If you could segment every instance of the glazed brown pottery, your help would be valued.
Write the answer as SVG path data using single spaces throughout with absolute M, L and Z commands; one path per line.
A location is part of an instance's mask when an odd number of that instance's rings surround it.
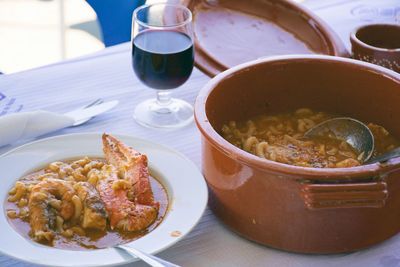
M 339 56 L 349 56 L 342 42 L 324 22 L 311 12 L 291 1 L 271 0 L 187 0 L 183 2 L 192 10 L 194 27 L 196 55 L 195 62 L 197 67 L 210 76 L 213 76 L 229 68 L 248 61 L 267 56 L 290 54 L 323 54 Z
M 350 39 L 352 46 L 352 52 L 355 59 L 366 61 L 400 72 L 400 25 L 388 24 L 372 24 L 370 25 L 362 26 L 351 33 Z
M 400 158 L 395 158 L 384 164 L 374 164 L 350 168 L 324 169 L 297 167 L 263 159 L 248 153 L 232 145 L 220 136 L 219 131 L 224 123 L 230 120 L 245 120 L 252 116 L 265 113 L 285 112 L 305 107 L 351 117 L 367 122 L 374 122 L 383 126 L 396 136 L 400 138 L 400 75 L 382 67 L 351 59 L 326 56 L 297 56 L 293 55 L 253 61 L 230 69 L 213 78 L 200 92 L 195 105 L 195 119 L 202 136 L 202 169 L 210 189 L 210 207 L 225 224 L 244 237 L 269 246 L 289 251 L 307 253 L 337 253 L 358 250 L 380 242 L 400 232 Z

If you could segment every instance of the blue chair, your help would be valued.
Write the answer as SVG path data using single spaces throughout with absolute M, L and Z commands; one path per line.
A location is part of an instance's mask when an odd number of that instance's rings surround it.
M 106 47 L 129 41 L 130 41 L 131 37 L 131 33 L 132 15 L 134 9 L 139 6 L 144 4 L 146 0 L 87 0 L 88 4 L 93 8 L 97 15 L 100 25 L 102 33 L 104 43 Z

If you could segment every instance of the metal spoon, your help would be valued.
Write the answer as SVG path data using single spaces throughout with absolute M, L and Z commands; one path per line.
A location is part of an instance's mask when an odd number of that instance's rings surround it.
M 368 164 L 378 163 L 377 162 L 383 163 L 389 160 L 390 159 L 395 158 L 400 156 L 400 147 L 398 147 L 379 156 L 373 158 L 363 163 Z
M 362 154 L 361 161 L 364 164 L 383 163 L 390 159 L 400 156 L 400 147 L 394 149 L 371 159 L 372 154 L 374 150 L 374 136 L 368 127 L 363 123 L 355 119 L 347 117 L 342 117 L 340 118 L 336 118 L 325 121 L 313 127 L 304 134 L 305 138 L 320 137 L 328 133 L 334 134 L 337 139 L 344 140 L 356 150 L 358 154 Z
M 138 258 L 139 258 L 151 266 L 156 267 L 180 267 L 180 266 L 169 262 L 157 257 L 143 252 L 127 245 L 118 245 L 114 247 L 114 248 L 123 250 L 128 253 Z
M 334 118 L 323 122 L 313 127 L 304 134 L 304 137 L 308 138 L 317 137 L 322 137 L 328 134 L 333 134 L 337 139 L 346 141 L 348 144 L 352 146 L 361 157 L 359 160 L 364 163 L 368 161 L 371 157 L 374 150 L 374 137 L 372 133 L 368 127 L 363 123 L 359 121 L 352 118 L 346 117 L 342 117 L 338 118 Z

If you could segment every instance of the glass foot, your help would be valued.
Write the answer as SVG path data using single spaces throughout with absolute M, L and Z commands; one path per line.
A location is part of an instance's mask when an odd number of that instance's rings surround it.
M 193 121 L 193 108 L 190 104 L 185 101 L 178 99 L 170 98 L 168 102 L 160 104 L 160 102 L 156 99 L 150 99 L 140 103 L 136 107 L 134 113 L 134 118 L 136 122 L 144 126 L 152 128 L 163 128 L 170 129 L 183 127 L 189 124 Z

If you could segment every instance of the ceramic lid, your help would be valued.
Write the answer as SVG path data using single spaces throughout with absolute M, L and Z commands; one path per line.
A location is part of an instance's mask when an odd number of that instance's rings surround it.
M 196 53 L 196 66 L 211 77 L 233 66 L 262 57 L 291 54 L 322 54 L 347 57 L 348 53 L 341 41 L 327 25 L 312 13 L 296 4 L 285 1 L 269 0 L 265 1 L 259 0 L 188 0 L 184 3 L 192 10 Z

